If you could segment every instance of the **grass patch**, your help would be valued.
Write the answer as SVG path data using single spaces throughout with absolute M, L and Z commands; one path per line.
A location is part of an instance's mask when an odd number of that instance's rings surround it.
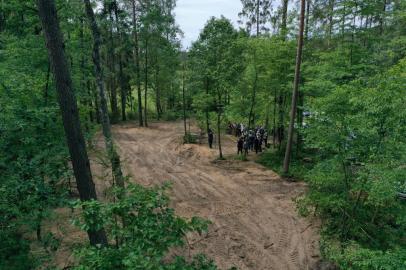
M 198 139 L 196 134 L 193 134 L 189 132 L 187 132 L 186 135 L 183 136 L 183 140 L 185 144 L 196 144 Z
M 285 151 L 271 148 L 269 149 L 261 155 L 256 162 L 274 171 L 280 175 L 290 178 L 294 180 L 299 180 L 301 181 L 305 179 L 305 175 L 313 168 L 316 162 L 316 153 L 309 151 L 304 151 L 298 156 L 296 152 L 292 153 L 290 168 L 289 173 L 286 175 L 283 174 L 283 165 L 284 155 Z
M 245 155 L 237 155 L 233 156 L 234 161 L 235 160 L 242 161 L 248 161 L 247 156 Z

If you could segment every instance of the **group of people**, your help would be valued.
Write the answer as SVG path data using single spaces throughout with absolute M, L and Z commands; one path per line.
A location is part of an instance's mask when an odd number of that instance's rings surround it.
M 262 151 L 264 145 L 264 147 L 268 147 L 268 132 L 262 127 L 257 126 L 259 127 L 250 130 L 246 129 L 242 129 L 241 134 L 237 134 L 240 136 L 236 136 L 239 138 L 237 142 L 237 154 L 241 154 L 248 155 L 249 151 L 255 151 L 255 153 L 263 152 Z
M 247 155 L 251 151 L 255 151 L 255 153 L 263 152 L 263 147 L 268 147 L 268 133 L 264 127 L 258 126 L 253 129 L 249 129 L 241 123 L 229 123 L 227 131 L 228 134 L 238 137 L 237 146 L 237 154 L 242 154 Z M 208 137 L 209 147 L 212 148 L 213 144 L 214 137 L 214 133 L 209 127 L 208 133 Z

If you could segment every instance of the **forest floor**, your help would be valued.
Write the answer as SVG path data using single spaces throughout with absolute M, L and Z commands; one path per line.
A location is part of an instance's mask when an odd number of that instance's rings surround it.
M 182 145 L 183 122 L 151 123 L 149 128 L 142 128 L 130 123 L 115 126 L 113 130 L 115 141 L 122 159 L 125 172 L 131 176 L 130 180 L 148 186 L 158 185 L 168 181 L 174 183 L 170 193 L 171 205 L 179 216 L 187 218 L 197 216 L 209 219 L 212 223 L 207 234 L 201 235 L 188 235 L 188 246 L 173 252 L 188 257 L 202 252 L 215 261 L 219 268 L 225 270 L 234 266 L 242 270 L 248 269 L 259 270 L 296 270 L 315 269 L 320 259 L 318 243 L 319 238 L 317 222 L 300 217 L 295 208 L 294 199 L 306 191 L 305 183 L 287 181 L 271 171 L 253 161 L 255 154 L 250 153 L 249 161 L 240 161 L 235 159 L 236 153 L 235 138 L 231 136 L 223 136 L 222 144 L 226 160 L 217 160 L 218 149 L 209 149 L 206 144 Z M 96 162 L 93 154 L 92 170 L 95 172 L 97 189 L 100 197 L 110 184 L 104 180 L 108 171 Z M 86 235 L 64 230 L 73 237 L 72 243 Z M 60 254 L 56 260 L 66 262 L 66 255 Z M 100 135 L 96 144 L 103 147 L 103 141 Z

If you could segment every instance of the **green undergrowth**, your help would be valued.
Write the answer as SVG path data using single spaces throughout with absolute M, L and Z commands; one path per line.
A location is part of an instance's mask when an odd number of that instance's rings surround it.
M 75 253 L 78 264 L 71 269 L 82 270 L 136 269 L 143 270 L 213 270 L 217 269 L 214 263 L 203 255 L 198 255 L 191 259 L 187 259 L 183 257 L 169 255 L 173 247 L 184 247 L 186 234 L 190 232 L 202 233 L 207 231 L 210 222 L 206 220 L 196 217 L 186 220 L 175 215 L 175 210 L 169 207 L 169 197 L 165 194 L 169 187 L 169 183 L 162 187 L 146 188 L 139 185 L 129 184 L 124 195 L 122 190 L 117 189 L 112 192 L 112 196 L 122 198 L 107 202 L 92 201 L 86 202 L 75 201 L 73 207 L 80 210 L 80 217 L 72 222 L 83 231 L 96 231 L 104 228 L 108 236 L 109 242 L 108 247 L 94 247 L 87 245 L 77 247 Z
M 297 153 L 295 150 L 292 154 L 289 172 L 287 175 L 284 175 L 283 170 L 283 165 L 284 155 L 285 151 L 271 148 L 261 154 L 256 162 L 272 170 L 280 175 L 296 181 L 298 180 L 300 181 L 304 180 L 307 173 L 314 167 L 317 157 L 315 153 L 306 149 L 301 155 L 297 155 Z
M 185 144 L 196 144 L 198 140 L 197 135 L 196 135 L 192 133 L 188 132 L 183 136 L 183 140 Z

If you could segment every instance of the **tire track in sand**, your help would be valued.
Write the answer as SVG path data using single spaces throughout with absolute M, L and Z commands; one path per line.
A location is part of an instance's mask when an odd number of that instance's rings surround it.
M 173 189 L 171 193 L 172 205 L 180 216 L 189 217 L 197 215 L 209 219 L 213 222 L 206 236 L 188 235 L 191 246 L 191 254 L 204 253 L 215 260 L 220 269 L 228 269 L 233 266 L 241 269 L 266 270 L 270 269 L 285 270 L 295 270 L 312 269 L 318 258 L 318 239 L 317 228 L 309 225 L 309 221 L 297 216 L 292 199 L 305 191 L 305 186 L 301 183 L 287 183 L 274 173 L 253 162 L 227 161 L 221 162 L 213 162 L 217 154 L 217 150 L 210 150 L 204 145 L 181 145 L 181 138 L 183 134 L 182 123 L 153 123 L 150 128 L 141 128 L 128 124 L 114 127 L 114 137 L 123 161 L 126 173 L 133 175 L 135 181 L 147 185 L 159 184 L 169 180 L 173 183 Z M 226 155 L 234 154 L 234 142 L 226 136 L 223 147 Z M 180 250 L 181 254 L 188 255 L 190 251 Z

